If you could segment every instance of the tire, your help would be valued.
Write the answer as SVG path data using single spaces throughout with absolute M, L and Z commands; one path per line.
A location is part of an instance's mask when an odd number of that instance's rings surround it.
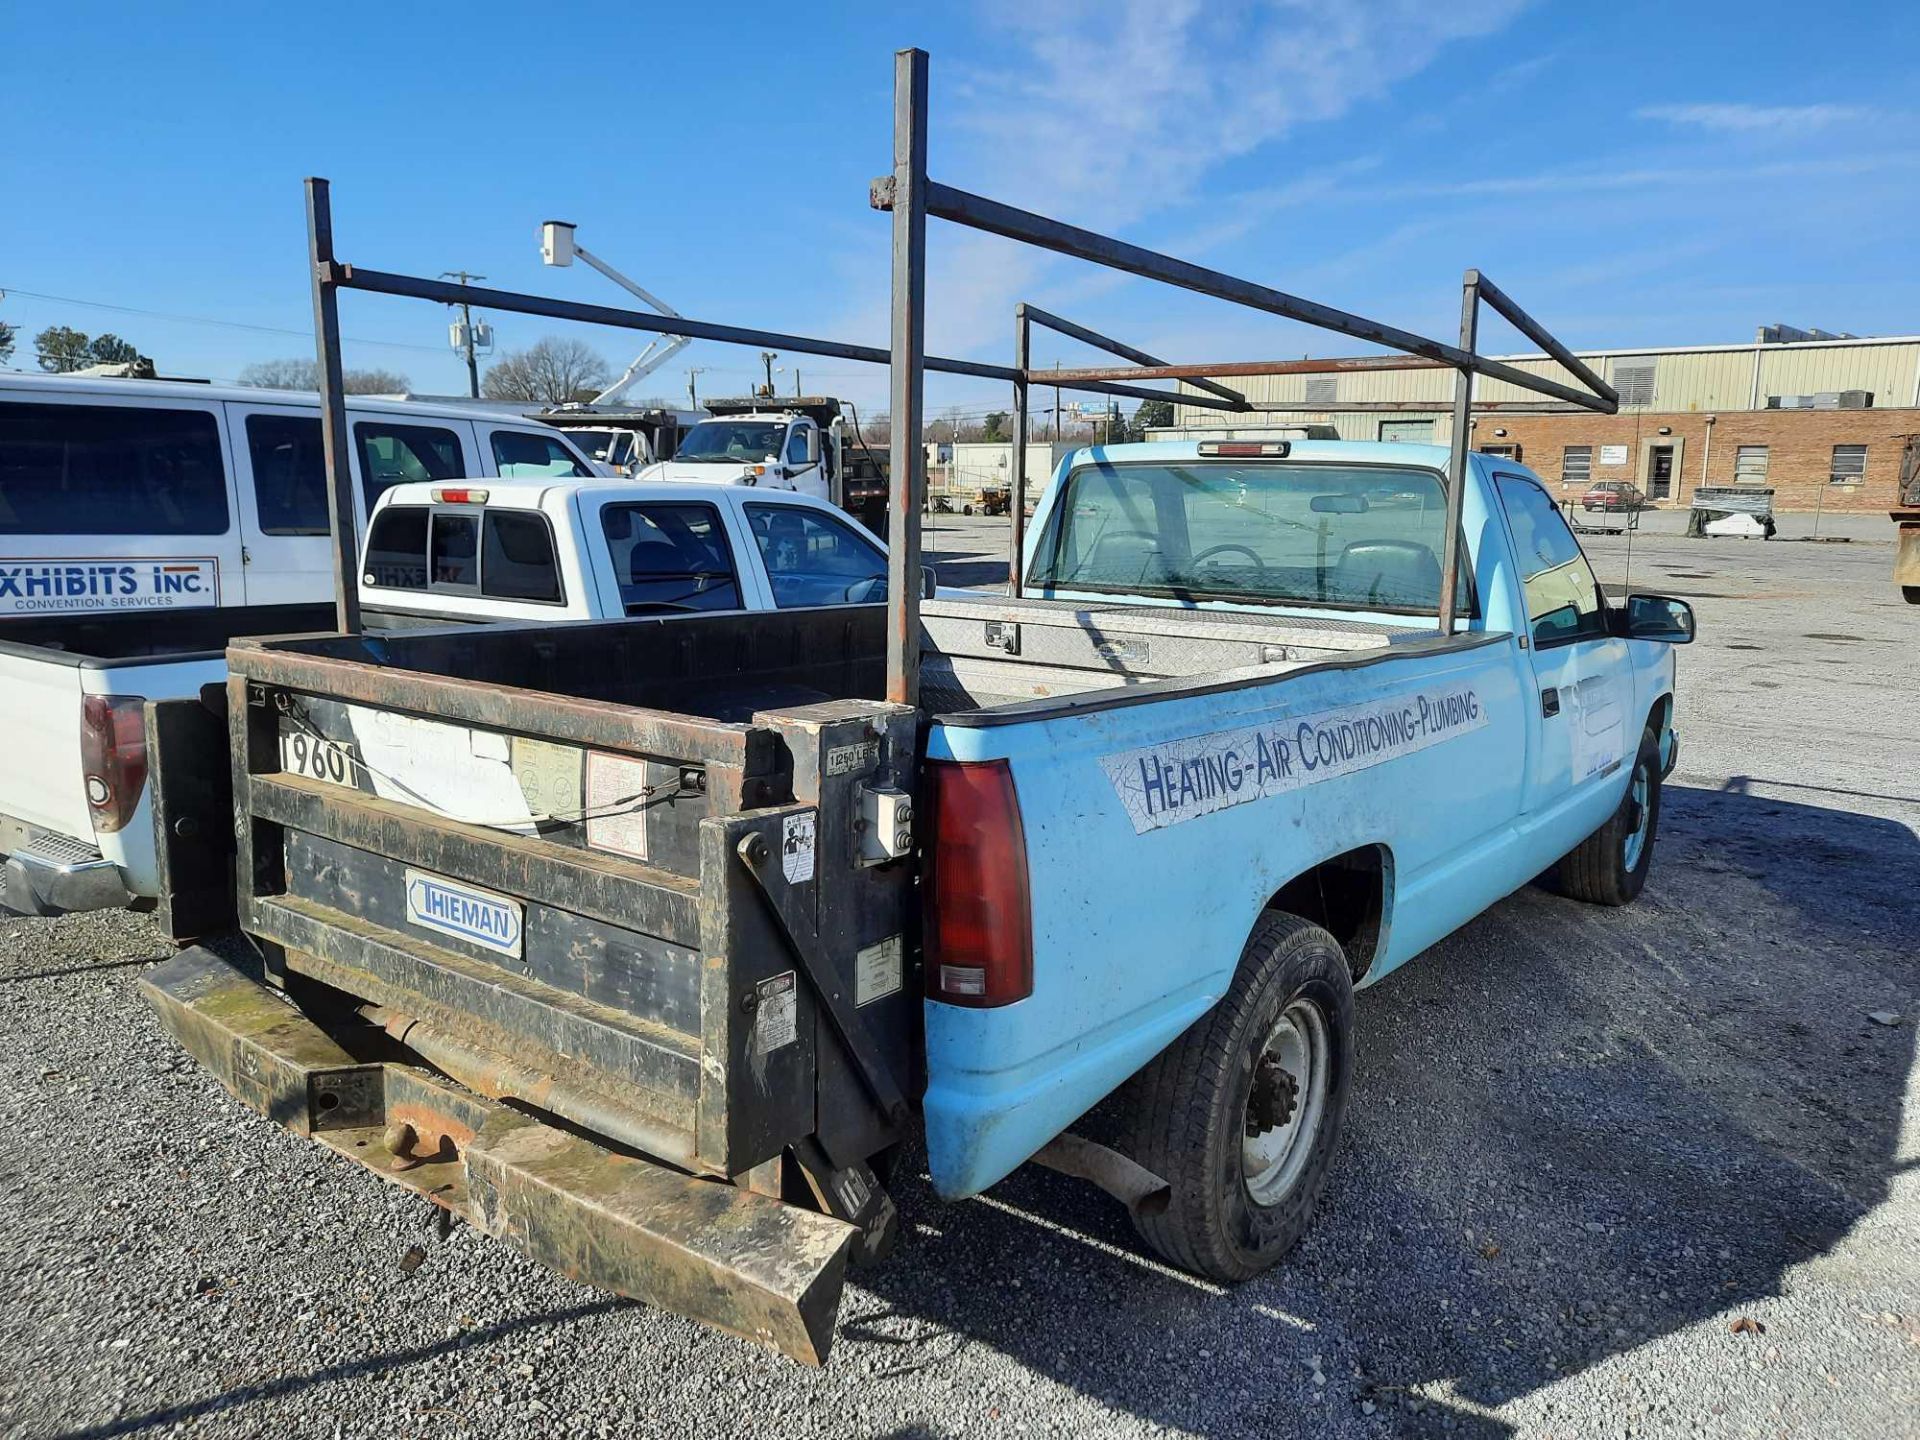
M 1662 760 L 1657 736 L 1650 729 L 1643 732 L 1626 792 L 1613 815 L 1560 862 L 1560 888 L 1569 897 L 1596 905 L 1619 906 L 1632 902 L 1642 891 L 1651 866 L 1660 810 Z M 1640 842 L 1636 847 L 1631 843 L 1637 834 Z
M 1132 1081 L 1129 1148 L 1138 1161 L 1170 1183 L 1167 1207 L 1152 1214 L 1134 1213 L 1136 1227 L 1146 1243 L 1169 1262 L 1198 1275 L 1228 1284 L 1249 1279 L 1278 1263 L 1305 1233 L 1329 1169 L 1348 1098 L 1353 1061 L 1353 989 L 1346 956 L 1333 935 L 1299 917 L 1268 911 L 1249 936 L 1228 994 Z M 1291 1101 L 1291 1118 L 1248 1138 L 1250 1101 L 1270 1117 Z M 1269 1067 L 1256 1100 L 1255 1059 L 1269 1055 L 1279 1064 Z M 1265 1170 L 1248 1173 L 1253 1148 L 1278 1157 Z M 1290 1096 L 1276 1073 L 1294 1075 Z

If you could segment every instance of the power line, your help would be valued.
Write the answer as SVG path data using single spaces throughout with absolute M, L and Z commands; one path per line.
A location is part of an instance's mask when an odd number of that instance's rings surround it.
M 311 342 L 314 337 L 310 331 L 159 311 L 0 286 L 0 291 L 8 295 L 131 315 L 300 338 Z M 409 342 L 342 337 L 354 344 L 423 351 L 436 354 L 444 353 L 438 347 Z

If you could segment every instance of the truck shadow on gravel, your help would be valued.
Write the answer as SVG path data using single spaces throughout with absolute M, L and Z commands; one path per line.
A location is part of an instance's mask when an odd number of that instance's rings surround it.
M 1782 1294 L 1788 1270 L 1833 1248 L 1889 1191 L 1915 1016 L 1889 1028 L 1868 1018 L 1912 996 L 1920 914 L 1887 878 L 1920 873 L 1920 844 L 1906 824 L 1747 794 L 1738 785 L 1722 791 L 1669 786 L 1653 883 L 1634 907 L 1606 912 L 1528 888 L 1360 998 L 1360 1062 L 1341 1155 L 1315 1228 L 1278 1271 L 1233 1291 L 1203 1284 L 1148 1261 L 1119 1207 L 1074 1182 L 1028 1167 L 976 1202 L 943 1207 L 921 1185 L 900 1187 L 910 1240 L 890 1263 L 855 1276 L 842 1343 L 887 1342 L 901 1370 L 939 1367 L 958 1345 L 982 1343 L 1114 1410 L 1205 1435 L 1378 1432 L 1390 1413 L 1398 1435 L 1508 1436 L 1515 1428 L 1491 1411 L 1619 1355 L 1605 1418 L 1628 1422 L 1714 1374 L 1736 1373 L 1790 1336 L 1730 1330 L 1745 1306 Z M 1631 1355 L 1642 1344 L 1706 1320 L 1691 1376 L 1661 1375 Z M 1590 1398 L 1581 1415 L 1548 1418 L 1585 1426 L 1603 1417 Z

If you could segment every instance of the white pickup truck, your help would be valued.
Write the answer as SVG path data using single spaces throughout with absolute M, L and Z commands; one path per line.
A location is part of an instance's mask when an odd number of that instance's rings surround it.
M 374 511 L 359 577 L 363 603 L 375 617 L 396 612 L 448 621 L 578 621 L 691 611 L 780 609 L 878 601 L 885 597 L 886 549 L 872 533 L 827 502 L 803 494 L 693 483 L 514 483 L 457 485 L 409 484 L 389 490 Z
M 875 537 L 829 505 L 791 492 L 757 492 L 697 486 L 488 480 L 394 485 L 375 506 L 361 569 L 363 617 L 370 631 L 469 623 L 581 620 L 698 610 L 761 610 L 883 599 L 886 553 Z M 0 616 L 0 732 L 10 740 L 0 760 L 0 908 L 43 915 L 153 901 L 161 887 L 147 787 L 145 702 L 222 689 L 226 676 L 225 646 L 235 637 L 332 629 L 331 605 L 287 605 L 112 614 Z M 318 750 L 291 758 L 291 768 L 328 763 Z

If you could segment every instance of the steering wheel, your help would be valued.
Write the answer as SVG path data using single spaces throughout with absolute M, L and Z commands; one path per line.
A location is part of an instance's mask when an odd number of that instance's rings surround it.
M 1268 568 L 1260 556 L 1248 546 L 1241 544 L 1228 542 L 1212 546 L 1192 557 L 1190 563 L 1197 566 L 1205 562 L 1211 557 L 1224 552 L 1233 552 L 1245 555 L 1252 562 L 1261 575 L 1265 574 Z

